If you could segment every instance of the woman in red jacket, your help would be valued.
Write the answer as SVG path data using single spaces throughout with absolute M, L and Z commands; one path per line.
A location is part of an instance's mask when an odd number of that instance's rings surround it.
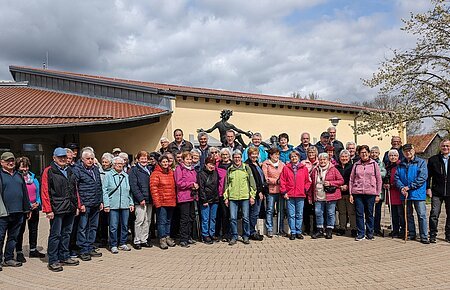
M 171 220 L 174 208 L 176 205 L 176 196 L 174 174 L 169 165 L 169 158 L 164 154 L 159 160 L 158 164 L 152 173 L 150 179 L 150 186 L 152 198 L 157 211 L 157 217 L 158 233 L 160 240 L 160 248 L 165 249 L 175 246 L 175 242 L 169 237 L 170 231 Z
M 290 162 L 284 167 L 280 176 L 280 192 L 287 201 L 288 213 L 288 221 L 291 233 L 290 236 L 290 240 L 300 239 L 304 238 L 302 234 L 303 212 L 304 200 L 311 184 L 307 168 L 304 164 L 300 163 L 300 153 L 293 151 L 290 154 Z
M 330 156 L 326 153 L 322 153 L 318 155 L 319 164 L 311 173 L 312 185 L 308 197 L 310 205 L 315 201 L 315 211 L 317 226 L 317 231 L 312 236 L 313 239 L 321 238 L 324 237 L 324 213 L 326 210 L 327 216 L 327 221 L 325 238 L 330 239 L 332 238 L 332 233 L 335 223 L 335 210 L 337 201 L 341 198 L 340 186 L 344 184 L 344 180 L 336 167 L 330 162 Z

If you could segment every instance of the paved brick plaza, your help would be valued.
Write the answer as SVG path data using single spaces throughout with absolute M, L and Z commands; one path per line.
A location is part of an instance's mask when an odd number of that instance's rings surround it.
M 22 268 L 4 268 L 0 275 L 0 289 L 15 289 L 19 288 L 36 289 L 40 288 L 53 289 L 108 288 L 112 289 L 187 288 L 205 289 L 210 288 L 276 288 L 280 289 L 289 288 L 328 288 L 403 289 L 407 288 L 428 289 L 450 289 L 450 244 L 440 239 L 437 244 L 426 245 L 409 241 L 405 244 L 402 240 L 386 238 L 377 238 L 373 241 L 355 242 L 352 238 L 334 236 L 332 240 L 313 240 L 308 237 L 303 240 L 291 241 L 285 238 L 265 239 L 261 242 L 253 242 L 247 246 L 241 243 L 231 248 L 225 242 L 212 245 L 197 244 L 188 249 L 177 247 L 164 251 L 155 247 L 138 251 L 124 252 L 114 255 L 101 248 L 104 255 L 89 262 L 82 262 L 78 267 L 65 267 L 63 272 L 54 273 L 47 270 L 46 261 L 27 258 L 27 262 Z M 41 215 L 39 245 L 46 247 L 48 223 Z M 444 225 L 441 218 L 440 229 Z M 28 243 L 25 237 L 24 246 Z M 439 237 L 443 238 L 441 230 Z

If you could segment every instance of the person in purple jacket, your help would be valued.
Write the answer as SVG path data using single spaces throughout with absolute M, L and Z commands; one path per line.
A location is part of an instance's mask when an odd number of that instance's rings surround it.
M 354 240 L 359 241 L 365 239 L 365 235 L 370 240 L 374 240 L 374 216 L 373 214 L 375 202 L 380 200 L 379 195 L 382 189 L 382 180 L 379 166 L 377 162 L 371 159 L 369 155 L 370 151 L 369 147 L 366 145 L 362 145 L 358 147 L 357 152 L 360 158 L 354 165 L 351 172 L 349 186 L 350 202 L 355 204 L 356 208 L 356 216 L 357 236 Z
M 180 211 L 180 246 L 186 247 L 190 244 L 194 244 L 195 242 L 191 236 L 192 234 L 193 224 L 195 217 L 195 207 L 194 203 L 197 198 L 197 191 L 199 187 L 197 183 L 197 173 L 192 165 L 192 157 L 191 153 L 186 151 L 182 153 L 182 162 L 176 167 L 174 175 L 177 194 L 177 201 Z

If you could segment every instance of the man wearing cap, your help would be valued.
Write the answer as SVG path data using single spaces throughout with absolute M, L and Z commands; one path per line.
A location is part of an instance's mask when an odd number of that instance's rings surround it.
M 77 245 L 80 249 L 80 259 L 84 261 L 89 261 L 93 257 L 101 257 L 103 253 L 97 252 L 94 248 L 94 244 L 96 236 L 99 218 L 99 211 L 103 209 L 103 194 L 100 173 L 98 167 L 94 165 L 95 154 L 91 148 L 87 149 L 83 149 L 81 155 L 81 162 L 76 164 L 73 170 L 80 199 L 80 216 L 77 235 Z
M 416 156 L 413 144 L 405 144 L 402 149 L 405 159 L 398 165 L 395 177 L 396 186 L 402 191 L 401 199 L 408 204 L 407 205 L 408 238 L 411 240 L 416 240 L 416 231 L 413 213 L 413 206 L 417 213 L 419 226 L 420 242 L 424 244 L 429 244 L 428 236 L 426 204 L 425 205 L 426 195 L 426 184 L 428 176 L 427 164 L 424 160 Z
M 181 152 L 188 151 L 190 152 L 193 148 L 193 144 L 188 141 L 183 139 L 183 131 L 180 129 L 175 129 L 173 134 L 175 140 L 169 144 L 168 151 L 172 153 L 173 154 L 177 154 L 175 153 L 179 151 Z
M 113 148 L 112 150 L 112 154 L 114 155 L 114 157 L 120 156 L 118 155 L 122 152 L 121 148 L 116 147 L 118 148 Z
M 336 139 L 336 127 L 332 126 L 327 129 L 327 131 L 330 136 L 329 140 L 330 146 L 331 144 L 334 148 L 334 155 L 336 159 L 339 159 L 339 155 L 340 153 L 344 148 L 343 143 L 340 141 Z
M 329 145 L 330 135 L 328 132 L 322 132 L 320 136 L 320 141 L 319 141 L 314 145 L 316 146 L 318 150 L 318 154 L 325 152 L 326 154 L 326 146 Z
M 80 261 L 70 258 L 69 245 L 74 219 L 78 211 L 79 203 L 74 176 L 72 171 L 72 167 L 67 164 L 67 149 L 59 147 L 54 150 L 53 157 L 53 161 L 49 166 L 44 169 L 42 176 L 42 189 L 41 194 L 43 211 L 50 222 L 50 231 L 47 250 L 48 256 L 48 269 L 55 272 L 63 271 L 63 266 L 76 266 Z
M 1 156 L 0 187 L 0 197 L 3 206 L 0 206 L 0 262 L 3 261 L 3 266 L 17 267 L 22 266 L 22 263 L 14 260 L 14 251 L 21 226 L 24 221 L 24 213 L 28 213 L 28 218 L 30 217 L 31 211 L 30 212 L 31 207 L 25 182 L 22 176 L 15 168 L 15 156 L 10 152 L 4 152 Z M 3 248 L 6 235 L 8 236 L 5 249 L 4 258 L 4 262 L 3 259 Z

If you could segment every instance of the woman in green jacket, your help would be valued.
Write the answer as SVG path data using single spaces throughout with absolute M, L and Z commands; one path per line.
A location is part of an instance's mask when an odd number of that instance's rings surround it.
M 249 244 L 250 229 L 249 210 L 249 206 L 255 204 L 256 184 L 252 174 L 252 172 L 248 165 L 242 163 L 242 152 L 236 149 L 233 153 L 233 163 L 229 168 L 227 172 L 224 194 L 225 205 L 229 207 L 230 211 L 230 224 L 232 237 L 228 245 L 235 245 L 238 237 L 237 226 L 237 215 L 239 207 L 242 209 L 242 215 L 243 240 L 244 244 Z

